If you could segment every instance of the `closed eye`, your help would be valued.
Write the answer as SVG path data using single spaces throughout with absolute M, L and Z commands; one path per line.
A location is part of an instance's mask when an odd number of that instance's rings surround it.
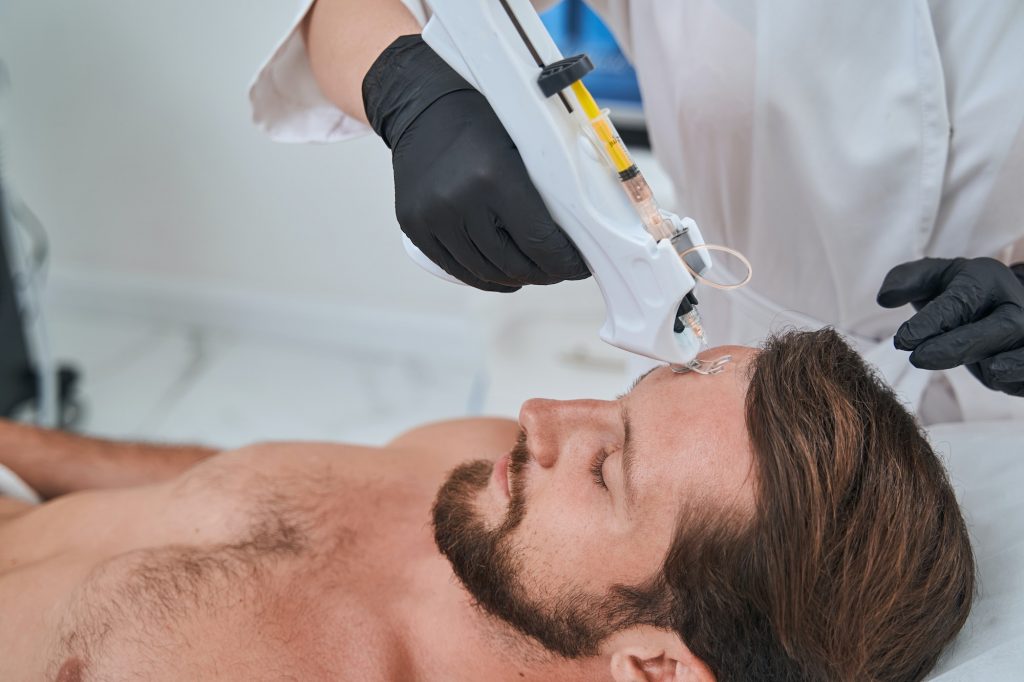
M 604 463 L 611 454 L 609 450 L 602 448 L 592 462 L 590 469 L 595 483 L 602 488 L 608 490 L 603 473 L 603 467 Z

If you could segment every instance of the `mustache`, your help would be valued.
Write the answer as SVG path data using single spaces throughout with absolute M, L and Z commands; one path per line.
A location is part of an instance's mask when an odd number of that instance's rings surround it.
M 515 529 L 522 521 L 526 513 L 526 477 L 527 465 L 532 458 L 527 445 L 527 437 L 525 431 L 521 429 L 509 454 L 508 476 L 510 500 L 505 520 L 502 525 L 502 533 L 508 533 Z
M 527 445 L 527 437 L 524 430 L 520 428 L 516 441 L 509 454 L 509 482 L 514 494 L 516 488 L 520 488 L 524 487 L 524 472 L 528 463 L 532 458 Z

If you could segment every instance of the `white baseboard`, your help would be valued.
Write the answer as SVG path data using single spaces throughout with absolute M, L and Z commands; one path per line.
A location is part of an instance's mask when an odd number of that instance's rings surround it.
M 341 305 L 295 297 L 261 294 L 214 285 L 184 282 L 179 279 L 127 273 L 112 274 L 62 269 L 49 274 L 44 297 L 46 307 L 92 313 L 121 315 L 150 320 L 224 330 L 236 333 L 331 347 L 368 350 L 387 353 L 429 355 L 440 360 L 473 362 L 482 356 L 482 335 L 466 316 L 436 315 L 402 311 L 385 311 L 367 306 Z

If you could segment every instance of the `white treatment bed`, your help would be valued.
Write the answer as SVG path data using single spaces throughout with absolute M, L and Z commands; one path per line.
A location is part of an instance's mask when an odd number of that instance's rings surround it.
M 978 567 L 978 591 L 969 620 L 952 648 L 948 650 L 928 679 L 932 682 L 1024 682 L 1024 421 L 940 425 L 929 428 L 933 444 L 946 463 L 970 530 Z

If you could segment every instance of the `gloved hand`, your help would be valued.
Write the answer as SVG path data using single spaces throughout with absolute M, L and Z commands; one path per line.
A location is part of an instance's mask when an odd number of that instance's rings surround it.
M 1024 396 L 1024 263 L 1009 267 L 991 258 L 924 259 L 895 266 L 886 276 L 877 297 L 878 304 L 891 308 L 911 303 L 918 312 L 900 326 L 895 336 L 894 345 L 901 350 L 911 350 L 910 361 L 914 366 L 931 370 L 947 369 L 962 364 L 988 388 L 1017 396 Z
M 392 150 L 397 214 L 402 230 L 425 255 L 459 280 L 482 290 L 510 292 L 525 284 L 551 284 L 567 279 L 583 279 L 590 274 L 577 249 L 554 221 L 528 175 L 519 152 L 485 98 L 451 68 L 418 35 L 398 37 L 377 59 L 365 76 L 362 87 L 365 110 L 372 127 Z

